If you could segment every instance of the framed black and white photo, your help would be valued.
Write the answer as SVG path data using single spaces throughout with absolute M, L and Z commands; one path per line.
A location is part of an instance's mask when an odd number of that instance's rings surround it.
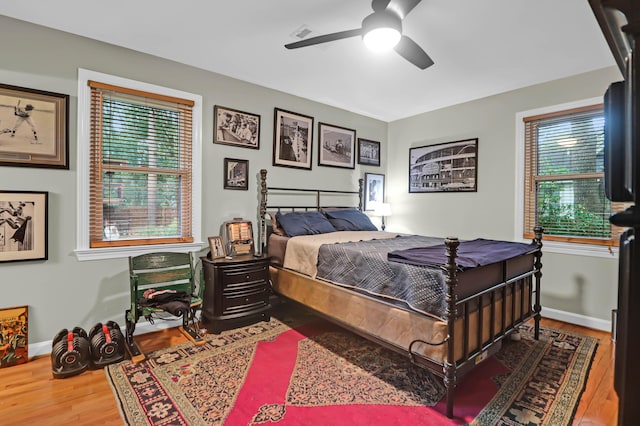
M 69 146 L 68 125 L 69 95 L 43 91 L 39 90 L 0 84 L 0 165 L 14 166 L 69 169 Z
M 385 174 L 365 173 L 364 192 L 364 211 L 374 211 L 377 205 L 384 202 L 385 188 Z
M 249 164 L 248 160 L 225 158 L 224 161 L 224 189 L 248 190 L 248 172 Z
M 319 145 L 318 150 L 319 152 L 318 165 L 323 166 L 346 168 L 355 169 L 355 149 L 356 131 L 354 130 L 324 123 L 319 123 Z
M 409 149 L 409 193 L 446 192 L 477 192 L 477 170 L 478 138 L 462 140 L 413 148 Z
M 250 113 L 216 105 L 214 108 L 214 127 L 215 131 L 214 138 L 214 143 L 223 144 L 255 149 L 259 149 L 260 145 L 260 115 Z
M 48 192 L 20 191 L 0 191 L 0 262 L 5 262 L 35 260 L 46 260 L 48 256 Z
M 210 249 L 210 259 L 216 259 L 221 258 L 226 256 L 225 249 L 222 240 L 221 236 L 212 236 L 208 238 Z
M 314 117 L 308 116 L 276 108 L 274 109 L 274 135 L 273 158 L 273 165 L 311 170 L 313 131 Z
M 361 138 L 358 138 L 358 164 L 376 166 L 380 166 L 380 142 L 365 139 Z

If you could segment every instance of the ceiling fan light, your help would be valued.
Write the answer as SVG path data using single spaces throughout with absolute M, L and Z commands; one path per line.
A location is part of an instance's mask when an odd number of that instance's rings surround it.
M 396 14 L 388 11 L 375 12 L 364 19 L 362 23 L 363 37 L 364 44 L 372 51 L 386 51 L 391 49 L 397 45 L 401 38 L 402 25 L 401 20 Z
M 366 33 L 362 39 L 366 47 L 375 52 L 382 52 L 390 50 L 397 45 L 400 40 L 401 36 L 400 32 L 394 28 L 377 28 Z

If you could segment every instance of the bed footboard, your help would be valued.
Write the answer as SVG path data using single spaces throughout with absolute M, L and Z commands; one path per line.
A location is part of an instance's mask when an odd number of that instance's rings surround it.
M 480 361 L 499 350 L 502 339 L 518 328 L 522 324 L 532 318 L 534 319 L 534 337 L 538 340 L 541 315 L 540 294 L 542 243 L 543 229 L 537 225 L 534 229 L 537 250 L 531 255 L 534 259 L 529 259 L 525 256 L 507 260 L 493 266 L 497 269 L 488 273 L 501 273 L 502 277 L 495 286 L 470 295 L 461 294 L 458 287 L 460 282 L 456 260 L 459 243 L 458 238 L 447 238 L 445 242 L 447 257 L 446 269 L 447 296 L 447 357 L 443 366 L 443 373 L 447 396 L 447 406 L 446 415 L 452 418 L 456 383 L 460 377 Z

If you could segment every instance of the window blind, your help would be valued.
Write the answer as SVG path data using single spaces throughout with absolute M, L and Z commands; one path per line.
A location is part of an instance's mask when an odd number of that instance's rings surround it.
M 193 241 L 191 220 L 192 148 L 192 101 L 176 98 L 90 81 L 91 94 L 90 171 L 90 247 L 97 247 L 178 243 Z
M 621 229 L 611 225 L 608 220 L 610 213 L 624 209 L 624 203 L 611 203 L 606 199 L 604 191 L 604 117 L 602 104 L 588 107 L 525 118 L 525 175 L 524 238 L 533 238 L 532 229 L 536 223 L 545 229 L 545 239 L 560 241 L 604 245 L 617 245 Z

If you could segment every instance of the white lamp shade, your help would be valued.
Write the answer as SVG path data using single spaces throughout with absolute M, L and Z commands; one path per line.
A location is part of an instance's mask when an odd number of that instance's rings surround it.
M 389 203 L 378 203 L 374 211 L 374 215 L 377 216 L 387 217 L 392 215 L 391 206 Z

